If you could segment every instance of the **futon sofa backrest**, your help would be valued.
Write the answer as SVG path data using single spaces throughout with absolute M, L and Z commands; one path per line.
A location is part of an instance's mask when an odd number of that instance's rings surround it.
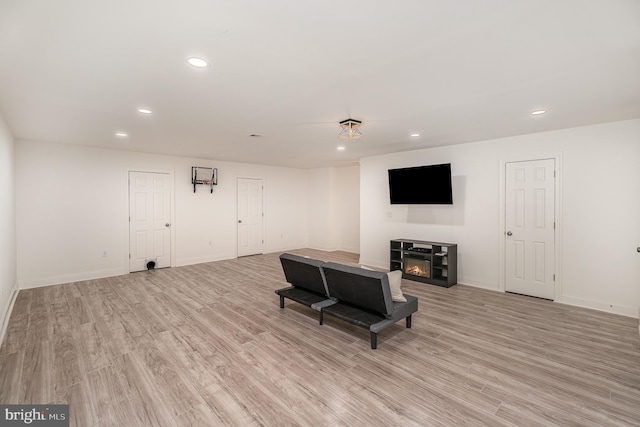
M 339 301 L 370 311 L 389 316 L 393 310 L 393 304 L 389 284 L 388 277 L 386 273 L 333 263 L 329 262 L 324 264 L 322 268 L 324 272 L 328 289 L 331 296 Z
M 291 254 L 286 253 L 279 256 L 287 282 L 296 287 L 322 295 L 329 296 L 326 286 L 324 275 L 321 267 L 325 262 Z

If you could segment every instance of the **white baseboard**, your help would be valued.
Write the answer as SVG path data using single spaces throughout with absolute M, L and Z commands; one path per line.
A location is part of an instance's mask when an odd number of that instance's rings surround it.
M 337 250 L 342 251 L 350 253 L 359 254 L 360 248 L 358 247 L 343 247 Z
M 336 247 L 329 247 L 311 246 L 306 247 L 309 249 L 322 251 L 329 252 L 339 251 L 340 249 Z
M 371 260 L 360 257 L 358 264 L 385 270 L 389 270 L 389 266 L 388 262 L 380 262 L 379 260 L 375 260 L 371 259 Z
M 498 284 L 496 283 L 484 282 L 476 280 L 469 280 L 465 278 L 459 278 L 457 284 L 479 288 L 487 290 L 501 292 L 498 288 Z
M 555 302 L 570 305 L 592 309 L 596 310 L 625 316 L 633 318 L 639 318 L 638 308 L 601 302 L 566 296 L 562 296 L 555 299 Z
M 176 266 L 185 266 L 198 264 L 219 261 L 225 260 L 232 259 L 236 258 L 235 254 L 223 254 L 225 255 L 212 256 L 194 257 L 183 259 L 176 260 Z
M 0 328 L 0 345 L 2 344 L 5 336 L 9 321 L 19 290 L 18 284 L 16 281 L 10 291 L 10 296 L 7 303 L 2 312 Z
M 28 289 L 48 286 L 60 284 L 91 280 L 128 274 L 129 272 L 125 271 L 121 268 L 115 269 L 108 269 L 77 273 L 29 280 L 19 282 L 20 289 Z
M 597 301 L 593 301 L 574 297 L 563 296 L 556 299 L 554 302 L 569 305 L 597 310 L 639 319 L 639 335 L 640 333 L 640 308 L 635 307 L 611 304 Z M 484 282 L 462 278 L 458 280 L 458 284 L 470 286 L 498 292 L 503 292 L 497 288 L 497 284 Z M 377 260 L 368 260 L 360 257 L 359 264 L 382 269 L 389 269 L 388 265 Z
M 556 299 L 552 302 L 568 305 L 602 311 L 634 318 L 639 318 L 640 309 L 636 308 L 619 305 L 609 304 L 601 302 L 582 299 L 580 298 L 563 296 Z M 469 282 L 463 279 L 463 281 L 458 281 L 459 284 L 485 289 L 493 291 L 504 292 L 496 288 L 496 284 L 477 282 Z M 640 331 L 640 323 L 639 325 L 639 333 Z

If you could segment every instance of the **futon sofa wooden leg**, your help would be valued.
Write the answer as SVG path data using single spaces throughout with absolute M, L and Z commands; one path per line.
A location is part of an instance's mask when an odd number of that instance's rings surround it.
M 376 349 L 377 347 L 377 333 L 372 332 L 370 333 L 371 337 L 371 349 Z
M 284 308 L 284 297 L 282 296 L 280 296 L 280 308 Z
M 411 328 L 411 318 L 412 316 L 410 315 L 406 317 L 406 328 Z
M 322 325 L 323 325 L 323 312 L 324 311 L 320 310 L 319 319 L 319 324 Z

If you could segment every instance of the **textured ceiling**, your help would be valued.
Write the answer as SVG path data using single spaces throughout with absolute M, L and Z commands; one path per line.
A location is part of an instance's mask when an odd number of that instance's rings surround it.
M 531 2 L 507 0 L 463 1 L 408 0 L 400 2 L 352 0 L 314 2 L 275 0 L 265 1 L 67 0 L 1 0 L 0 5 L 0 111 L 16 138 L 156 153 L 305 168 L 349 164 L 366 156 L 517 135 L 640 117 L 640 2 L 636 0 L 542 0 Z M 345 141 L 338 138 L 339 121 L 350 117 L 363 121 L 361 140 Z M 212 66 L 197 70 L 185 62 L 193 55 L 207 59 Z M 135 111 L 142 105 L 154 111 L 148 118 Z M 535 118 L 528 113 L 539 107 L 549 112 Z M 119 130 L 130 134 L 125 140 L 114 136 Z

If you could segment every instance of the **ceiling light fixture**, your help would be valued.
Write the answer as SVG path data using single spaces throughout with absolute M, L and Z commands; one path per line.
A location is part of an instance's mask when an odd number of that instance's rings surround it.
M 409 135 L 411 136 L 409 137 L 415 137 L 413 138 L 418 137 L 421 135 L 418 133 L 413 133 Z
M 116 132 L 115 135 L 116 137 L 123 138 L 127 138 L 128 136 L 128 134 L 124 132 Z
M 340 138 L 347 139 L 356 139 L 362 137 L 363 135 L 359 128 L 362 122 L 361 121 L 349 118 L 349 119 L 344 120 L 339 123 L 342 129 L 338 135 Z
M 144 108 L 138 108 L 137 111 L 142 114 L 148 115 L 152 114 L 152 111 L 150 109 Z
M 339 151 L 343 151 L 347 148 L 344 146 L 338 146 L 337 149 Z
M 207 61 L 201 58 L 197 57 L 191 57 L 187 59 L 187 62 L 191 65 L 198 68 L 205 68 L 209 65 Z
M 542 109 L 538 109 L 540 110 L 535 110 L 530 113 L 532 115 L 541 115 L 546 113 L 546 110 Z

